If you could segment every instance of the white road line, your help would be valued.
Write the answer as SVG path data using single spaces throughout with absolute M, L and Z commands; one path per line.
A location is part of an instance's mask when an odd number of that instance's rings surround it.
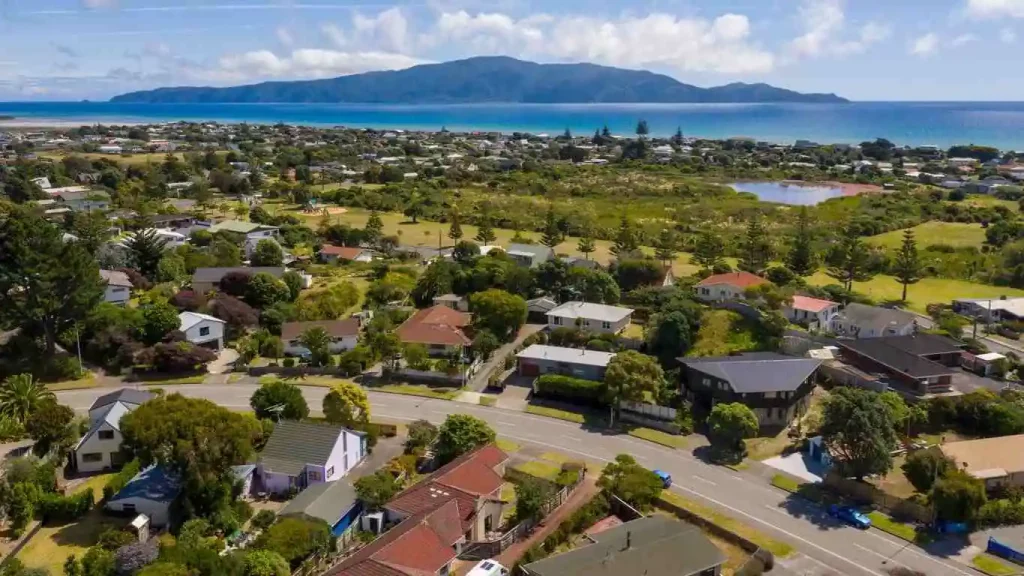
M 904 567 L 905 568 L 910 568 L 906 565 L 898 561 L 859 544 L 854 543 L 853 545 L 858 548 L 865 552 L 883 559 L 886 562 L 890 562 Z
M 859 570 L 880 576 L 885 576 L 877 571 L 866 568 L 851 560 L 800 536 L 774 525 L 748 513 L 713 498 L 704 495 L 694 490 L 674 484 L 672 488 L 692 494 L 726 509 L 750 519 L 760 524 L 767 526 L 773 530 L 786 535 L 850 565 L 853 566 Z
M 918 556 L 940 565 L 947 569 L 958 573 L 964 576 L 975 576 L 974 573 L 964 571 L 946 562 L 937 559 L 930 555 L 922 553 L 915 549 L 913 544 L 903 541 L 895 541 L 881 535 L 870 529 L 865 532 L 876 538 L 899 548 L 899 553 L 907 552 Z
M 747 480 L 740 476 L 733 474 L 729 474 L 727 475 L 734 479 L 743 482 L 747 482 Z
M 568 436 L 564 436 L 560 439 L 579 443 L 583 442 L 583 440 L 579 438 Z
M 599 456 L 565 447 L 552 444 L 530 438 L 524 438 L 524 437 L 507 434 L 503 434 L 505 437 L 530 443 L 545 446 L 556 449 L 576 453 L 596 461 L 607 462 L 612 462 L 609 459 Z
M 692 478 L 705 483 L 713 486 L 717 486 L 717 483 L 697 475 L 692 475 Z
M 500 420 L 496 422 L 498 425 L 505 426 L 513 428 L 514 428 L 518 425 L 512 423 L 501 421 Z

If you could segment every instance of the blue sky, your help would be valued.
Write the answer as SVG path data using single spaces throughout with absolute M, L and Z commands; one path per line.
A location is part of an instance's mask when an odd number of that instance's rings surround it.
M 802 91 L 833 92 L 857 100 L 1024 100 L 1024 73 L 1020 72 L 1018 55 L 1024 46 L 1024 0 L 518 0 L 410 0 L 394 3 L 384 0 L 0 0 L 0 100 L 54 100 L 101 99 L 130 90 L 170 85 L 229 85 L 275 79 L 327 77 L 479 55 L 503 54 L 542 62 L 584 61 L 662 72 L 690 84 L 713 85 L 735 81 L 765 82 Z

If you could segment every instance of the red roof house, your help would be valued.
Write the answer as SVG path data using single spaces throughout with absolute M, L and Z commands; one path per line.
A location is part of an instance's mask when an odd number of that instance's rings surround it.
M 358 247 L 337 246 L 331 245 L 323 245 L 318 253 L 319 257 L 322 261 L 328 262 L 341 260 L 342 261 L 350 261 L 369 262 L 373 260 L 373 255 L 372 251 Z
M 424 344 L 434 351 L 471 345 L 472 341 L 463 330 L 471 324 L 471 315 L 440 305 L 433 307 L 417 311 L 399 327 L 396 332 L 400 340 L 404 343 Z
M 742 298 L 746 289 L 755 286 L 769 282 L 767 280 L 754 274 L 743 271 L 738 271 L 722 274 L 712 275 L 697 283 L 694 288 L 696 297 L 701 300 L 708 301 L 724 301 Z

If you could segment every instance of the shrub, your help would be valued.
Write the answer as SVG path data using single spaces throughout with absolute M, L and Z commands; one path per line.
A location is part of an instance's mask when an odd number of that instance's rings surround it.
M 243 500 L 234 501 L 231 506 L 233 512 L 239 523 L 244 523 L 253 517 L 254 511 L 252 506 L 247 502 Z
M 110 528 L 101 533 L 97 541 L 97 545 L 110 551 L 115 551 L 123 546 L 137 541 L 136 536 L 124 530 Z
M 264 530 L 271 526 L 275 521 L 277 517 L 273 511 L 269 510 L 261 510 L 256 513 L 251 522 L 251 526 L 259 530 Z
M 538 378 L 535 383 L 535 393 L 538 397 L 562 400 L 569 402 L 598 406 L 603 405 L 603 398 L 605 394 L 605 384 L 567 376 L 552 374 L 546 374 Z
M 67 497 L 54 493 L 44 493 L 39 499 L 37 505 L 38 511 L 43 521 L 71 522 L 80 518 L 91 510 L 94 504 L 94 492 L 90 489 Z
M 276 552 L 294 567 L 316 551 L 333 551 L 334 542 L 329 525 L 325 522 L 294 518 L 285 518 L 271 526 L 257 538 L 253 545 L 254 548 Z
M 118 549 L 115 553 L 115 562 L 117 575 L 128 576 L 135 574 L 144 567 L 156 561 L 159 554 L 159 546 L 156 540 L 150 540 L 146 542 L 135 542 L 124 546 Z
M 295 366 L 295 359 L 290 357 L 283 359 L 283 367 L 287 368 L 291 368 Z

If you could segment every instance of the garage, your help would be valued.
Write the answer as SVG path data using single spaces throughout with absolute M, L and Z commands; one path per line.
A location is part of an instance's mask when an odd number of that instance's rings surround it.
M 531 362 L 525 361 L 520 358 L 519 365 L 519 375 L 527 377 L 536 377 L 540 375 L 540 370 L 539 366 Z

